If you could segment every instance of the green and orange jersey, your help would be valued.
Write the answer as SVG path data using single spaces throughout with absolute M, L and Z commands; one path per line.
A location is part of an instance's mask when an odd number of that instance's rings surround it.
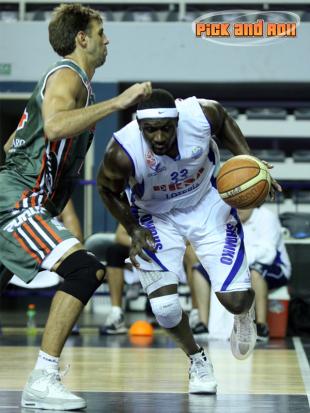
M 63 209 L 71 195 L 74 184 L 80 173 L 84 162 L 85 156 L 94 136 L 94 128 L 71 138 L 66 136 L 56 141 L 49 141 L 44 134 L 42 114 L 42 105 L 46 83 L 49 76 L 56 71 L 66 67 L 72 69 L 80 76 L 88 94 L 86 106 L 91 105 L 94 101 L 89 80 L 85 72 L 74 62 L 68 59 L 62 59 L 56 63 L 46 72 L 36 86 L 28 102 L 18 125 L 13 143 L 7 154 L 5 165 L 0 169 L 0 217 L 12 211 L 30 207 L 41 206 L 47 209 L 54 215 L 58 215 Z

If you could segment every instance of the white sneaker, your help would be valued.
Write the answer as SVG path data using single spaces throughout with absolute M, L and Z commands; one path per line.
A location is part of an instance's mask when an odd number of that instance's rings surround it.
M 64 386 L 61 381 L 61 378 L 64 374 L 57 371 L 49 370 L 44 370 L 34 369 L 32 372 L 27 382 L 22 395 L 21 406 L 25 408 L 32 408 L 52 410 L 73 410 L 84 409 L 86 406 L 86 401 L 70 392 Z
M 189 324 L 191 329 L 194 329 L 199 322 L 200 322 L 199 313 L 198 309 L 196 308 L 194 308 L 190 311 L 189 316 Z
M 217 384 L 214 376 L 213 367 L 211 363 L 207 358 L 202 347 L 199 352 L 195 354 L 190 356 L 191 365 L 189 371 L 189 393 L 198 393 L 215 394 L 217 389 Z
M 255 346 L 257 335 L 256 325 L 254 321 L 255 319 L 255 314 L 254 305 L 252 305 L 251 309 L 246 313 L 234 316 L 234 323 L 230 339 L 231 350 L 234 357 L 240 360 L 246 359 L 252 352 Z
M 99 329 L 100 335 L 109 335 L 126 334 L 128 330 L 126 326 L 125 325 L 124 315 L 121 309 L 119 310 L 121 311 L 115 311 L 113 308 L 110 313 L 108 315 L 104 326 L 101 326 Z

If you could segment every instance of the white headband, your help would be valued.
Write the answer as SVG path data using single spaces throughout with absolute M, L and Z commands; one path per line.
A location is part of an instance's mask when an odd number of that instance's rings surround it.
M 178 116 L 178 112 L 176 108 L 151 108 L 153 109 L 149 109 L 137 110 L 136 115 L 139 120 L 149 118 L 177 118 Z

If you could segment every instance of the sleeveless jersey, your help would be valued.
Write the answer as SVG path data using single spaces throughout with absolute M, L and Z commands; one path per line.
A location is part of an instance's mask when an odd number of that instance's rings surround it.
M 161 156 L 154 154 L 139 128 L 137 120 L 133 121 L 114 134 L 114 139 L 120 144 L 131 160 L 134 176 L 130 177 L 128 190 L 126 190 L 127 196 L 131 204 L 141 208 L 151 213 L 165 213 L 175 208 L 185 208 L 196 205 L 215 183 L 215 176 L 219 163 L 219 154 L 217 146 L 211 136 L 211 128 L 196 97 L 191 97 L 184 100 L 177 99 L 176 104 L 179 114 L 179 120 L 177 130 L 177 139 L 179 154 L 177 160 L 165 155 Z
M 37 84 L 27 104 L 16 131 L 15 139 L 7 155 L 5 164 L 0 170 L 0 213 L 36 206 L 42 206 L 49 210 L 53 215 L 58 215 L 63 209 L 71 195 L 74 183 L 80 172 L 88 149 L 94 136 L 94 129 L 85 131 L 78 136 L 64 138 L 51 142 L 44 135 L 42 114 L 41 110 L 44 97 L 45 88 L 48 77 L 57 70 L 64 68 L 69 68 L 76 72 L 80 77 L 87 90 L 87 106 L 94 101 L 89 80 L 85 72 L 74 62 L 68 59 L 62 59 L 49 69 Z

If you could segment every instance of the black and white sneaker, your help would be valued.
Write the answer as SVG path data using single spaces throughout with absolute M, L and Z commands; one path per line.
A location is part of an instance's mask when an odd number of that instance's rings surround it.
M 213 367 L 211 361 L 207 357 L 204 352 L 203 348 L 200 348 L 199 352 L 194 354 L 190 356 L 191 365 L 189 371 L 189 393 L 196 393 L 211 394 L 215 394 L 217 390 L 217 384 L 214 376 Z
M 128 330 L 126 326 L 125 325 L 124 316 L 123 312 L 116 314 L 112 311 L 111 312 L 107 318 L 106 323 L 105 325 L 100 327 L 99 330 L 100 335 L 111 335 L 126 334 Z
M 265 343 L 269 341 L 269 330 L 267 324 L 257 323 L 256 328 L 257 326 L 257 341 L 260 342 L 265 342 Z

